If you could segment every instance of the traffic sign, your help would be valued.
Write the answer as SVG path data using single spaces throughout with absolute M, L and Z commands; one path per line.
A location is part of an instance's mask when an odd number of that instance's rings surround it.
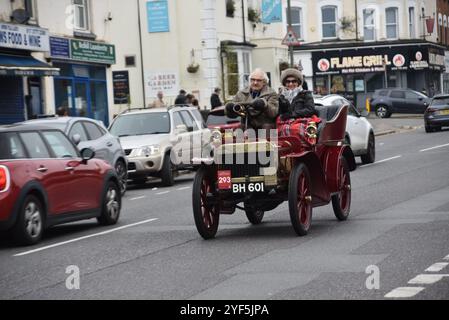
M 287 33 L 285 37 L 282 42 L 283 45 L 292 46 L 296 46 L 300 45 L 300 40 L 299 42 L 298 37 L 291 26 L 287 28 Z

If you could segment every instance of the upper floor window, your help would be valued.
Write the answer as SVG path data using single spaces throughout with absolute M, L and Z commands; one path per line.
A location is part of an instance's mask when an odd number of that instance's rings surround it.
M 28 13 L 32 22 L 36 22 L 37 21 L 37 17 L 35 4 L 35 0 L 25 0 L 24 3 L 25 9 Z
M 75 29 L 82 30 L 89 30 L 89 13 L 88 4 L 89 4 L 88 0 L 73 0 L 75 18 L 74 21 L 75 25 Z
M 391 7 L 386 9 L 386 38 L 389 39 L 397 39 L 398 37 L 398 8 L 394 7 Z
M 415 33 L 415 8 L 413 7 L 409 7 L 409 34 L 410 38 L 415 38 L 416 34 Z
M 303 39 L 302 30 L 302 9 L 299 7 L 291 7 L 291 23 L 293 30 L 298 38 L 299 39 Z M 288 11 L 287 13 L 287 18 L 288 16 Z
M 324 6 L 326 7 L 322 7 L 321 11 L 322 15 L 322 37 L 325 38 L 336 38 L 337 34 L 337 7 L 335 6 Z
M 375 32 L 374 13 L 374 9 L 365 9 L 363 12 L 364 32 L 364 40 L 367 41 L 374 41 L 375 39 Z

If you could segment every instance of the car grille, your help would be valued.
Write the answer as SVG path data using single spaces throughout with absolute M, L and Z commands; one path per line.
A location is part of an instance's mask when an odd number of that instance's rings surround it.
M 128 156 L 131 154 L 132 150 L 133 149 L 125 149 L 124 151 L 127 157 Z
M 131 162 L 129 163 L 128 164 L 128 171 L 131 171 L 136 170 L 136 164 L 132 162 Z

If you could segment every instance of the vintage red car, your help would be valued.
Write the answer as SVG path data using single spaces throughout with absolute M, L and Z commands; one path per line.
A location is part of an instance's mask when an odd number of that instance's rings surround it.
M 270 137 L 252 137 L 238 127 L 246 128 L 245 121 L 251 114 L 251 105 L 234 107 L 242 117 L 242 123 L 233 123 L 236 127 L 231 130 L 223 130 L 229 127 L 228 120 L 221 125 L 215 122 L 210 128 L 217 128 L 212 133 L 213 155 L 193 160 L 201 164 L 194 181 L 192 199 L 194 218 L 198 232 L 204 239 L 214 238 L 218 229 L 220 214 L 233 214 L 238 208 L 244 211 L 250 223 L 260 224 L 266 211 L 273 210 L 283 202 L 288 200 L 290 218 L 294 231 L 301 236 L 306 235 L 310 229 L 312 217 L 312 208 L 332 203 L 334 214 L 339 221 L 346 220 L 350 212 L 351 200 L 351 185 L 350 172 L 356 169 L 354 155 L 350 147 L 344 143 L 348 106 L 319 108 L 319 119 L 301 119 L 278 123 L 276 138 Z M 211 114 L 218 115 L 222 114 L 223 110 L 214 110 Z M 264 154 L 269 157 L 269 161 L 260 161 Z
M 97 218 L 100 223 L 104 225 L 115 224 L 119 218 L 121 206 L 121 196 L 118 178 L 113 168 L 103 160 L 93 158 L 95 152 L 86 148 L 80 152 L 61 130 L 35 125 L 12 125 L 0 127 L 0 231 L 10 231 L 17 242 L 21 244 L 35 244 L 41 239 L 44 229 L 58 224 L 93 218 Z

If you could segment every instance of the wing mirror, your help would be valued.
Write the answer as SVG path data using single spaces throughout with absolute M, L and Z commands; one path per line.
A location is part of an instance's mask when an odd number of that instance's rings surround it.
M 79 146 L 78 145 L 81 141 L 81 136 L 78 134 L 74 134 L 72 137 L 72 141 L 75 145 Z
M 95 154 L 95 153 L 92 149 L 88 148 L 83 148 L 85 149 L 81 150 L 81 154 L 82 162 L 83 164 L 87 164 L 87 162 L 93 158 L 94 158 Z

